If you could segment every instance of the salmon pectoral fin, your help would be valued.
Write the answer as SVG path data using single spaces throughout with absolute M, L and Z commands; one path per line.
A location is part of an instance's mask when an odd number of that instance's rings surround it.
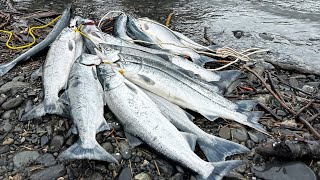
M 197 140 L 197 136 L 193 134 L 185 132 L 181 132 L 180 130 L 180 132 L 188 144 L 192 151 L 196 150 L 195 149 L 196 144 Z
M 142 144 L 143 144 L 142 140 L 141 140 L 138 138 L 132 135 L 127 132 L 125 132 L 125 135 L 128 141 L 128 144 L 133 148 Z

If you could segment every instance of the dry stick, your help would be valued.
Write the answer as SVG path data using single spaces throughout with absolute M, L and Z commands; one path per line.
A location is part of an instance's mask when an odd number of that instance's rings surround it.
M 275 92 L 276 92 L 276 93 L 280 99 L 284 102 L 284 100 L 279 91 L 277 90 L 273 80 L 272 81 L 271 73 L 269 72 L 267 72 L 268 76 L 267 76 L 272 90 Z
M 320 113 L 316 113 L 318 114 L 315 114 L 308 119 L 306 120 L 309 122 L 310 122 L 317 118 L 320 114 Z
M 204 39 L 211 45 L 216 45 L 216 43 L 215 43 L 209 38 L 207 30 L 208 30 L 208 27 L 204 27 Z
M 259 102 L 258 104 L 264 109 L 270 113 L 270 115 L 272 115 L 275 119 L 280 120 L 282 120 L 282 118 L 281 118 L 277 115 L 270 109 L 265 105 Z
M 281 105 L 284 108 L 289 112 L 294 115 L 298 114 L 297 113 L 288 107 L 278 96 L 267 84 L 263 78 L 258 74 L 254 71 L 252 70 L 248 67 L 244 65 L 243 68 L 244 68 L 256 76 L 262 83 L 266 88 L 274 97 Z M 315 135 L 317 139 L 320 139 L 320 134 L 313 128 L 309 122 L 299 116 L 298 115 L 298 119 Z
M 154 162 L 157 172 L 158 176 L 162 175 L 161 174 L 158 166 L 156 160 L 154 160 Z
M 311 100 L 310 102 L 309 100 L 309 103 L 300 109 L 294 116 L 295 119 L 299 114 L 300 116 L 301 111 L 302 112 L 311 105 L 314 101 L 315 100 Z
M 287 83 L 282 79 L 276 75 L 273 74 L 273 76 L 277 77 L 277 78 L 281 83 L 286 85 L 287 86 L 293 89 L 301 92 L 308 95 L 312 96 L 312 94 L 305 91 L 299 88 L 293 86 Z

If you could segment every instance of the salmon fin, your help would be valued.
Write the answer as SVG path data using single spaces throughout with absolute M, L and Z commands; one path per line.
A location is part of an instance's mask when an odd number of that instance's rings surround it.
M 189 120 L 192 121 L 196 118 L 195 117 L 189 113 L 185 111 L 184 111 Z
M 236 111 L 240 112 L 247 111 L 252 111 L 250 110 L 254 109 L 258 102 L 255 100 L 240 100 L 235 102 L 238 106 L 238 110 Z
M 38 118 L 45 115 L 46 113 L 44 109 L 44 104 L 42 103 L 40 103 L 28 112 L 23 115 L 20 120 L 21 121 L 26 121 L 31 120 L 35 118 Z
M 210 144 L 206 142 L 198 141 L 199 146 L 205 155 L 206 157 L 209 162 L 214 162 L 225 161 L 225 158 L 229 156 L 237 154 L 241 154 L 250 152 L 250 150 L 246 147 L 240 144 L 223 139 L 215 136 L 211 135 L 212 143 L 210 143 Z
M 206 48 L 212 50 L 216 50 L 223 47 L 224 46 L 218 45 L 208 45 L 210 46 L 206 46 Z
M 210 62 L 214 62 L 217 60 L 206 56 L 200 55 L 199 54 L 199 58 L 193 59 L 192 60 L 194 63 L 198 65 L 203 67 L 206 63 Z
M 214 85 L 215 84 L 224 92 L 228 90 L 230 85 L 241 75 L 241 71 L 237 70 L 228 70 L 226 71 L 218 71 L 217 74 L 220 75 L 220 80 L 218 81 L 214 81 Z M 234 86 L 233 88 L 235 88 Z
M 128 141 L 128 144 L 133 148 L 142 144 L 143 144 L 142 140 L 141 140 L 138 138 L 132 135 L 127 132 L 125 132 L 125 135 Z
M 89 159 L 93 160 L 106 161 L 118 164 L 118 161 L 102 147 L 97 143 L 99 142 L 95 142 L 95 147 L 91 149 L 88 149 L 81 147 L 81 142 L 79 139 L 77 142 L 72 145 L 67 149 L 61 153 L 59 154 L 58 159 L 62 160 L 75 159 Z
M 180 131 L 180 132 L 186 141 L 189 145 L 192 151 L 196 150 L 195 149 L 196 144 L 197 140 L 197 136 L 193 134 L 185 132 Z
M 208 177 L 202 177 L 198 175 L 197 178 L 198 179 L 205 180 L 203 179 L 210 180 L 221 180 L 224 176 L 228 174 L 229 172 L 230 171 L 243 163 L 243 161 L 236 160 L 233 160 L 229 161 L 219 162 L 211 163 L 211 164 L 214 168 L 211 173 Z
M 64 104 L 67 105 L 71 104 L 68 102 L 70 102 L 69 98 L 68 93 L 67 91 L 64 91 L 59 98 L 59 101 Z
M 13 61 L 6 63 L 0 64 L 0 77 L 4 75 L 12 69 L 17 63 L 17 62 L 13 60 Z
M 68 111 L 66 107 L 62 102 L 58 100 L 59 101 L 46 101 L 42 102 L 44 103 L 44 111 L 48 114 L 55 114 L 63 116 L 68 117 L 69 112 Z
M 71 132 L 74 134 L 78 134 L 78 130 L 76 126 L 76 125 L 73 124 L 71 127 Z
M 247 121 L 242 123 L 243 124 L 248 126 L 265 134 L 270 136 L 270 134 L 265 130 L 261 124 L 259 124 L 258 120 L 263 116 L 264 112 L 260 111 L 256 111 L 250 112 L 251 111 L 246 111 L 244 112 L 240 112 L 243 114 L 247 116 Z
M 205 114 L 207 113 L 198 112 L 207 119 L 211 121 L 215 121 L 218 117 L 218 116 L 210 114 Z
M 103 122 L 102 123 L 98 129 L 97 131 L 100 132 L 108 130 L 110 130 L 110 127 L 104 118 L 103 117 Z
M 29 79 L 33 82 L 38 79 L 38 78 L 42 76 L 43 72 L 43 68 L 41 65 L 39 68 L 34 71 L 33 72 L 31 75 L 31 79 Z

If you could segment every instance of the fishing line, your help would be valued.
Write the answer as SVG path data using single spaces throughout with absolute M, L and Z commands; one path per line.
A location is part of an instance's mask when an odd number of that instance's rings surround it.
M 49 23 L 42 26 L 36 26 L 29 28 L 28 33 L 33 38 L 33 42 L 30 43 L 26 45 L 21 46 L 17 46 L 15 47 L 10 45 L 9 43 L 12 37 L 13 33 L 11 31 L 1 30 L 0 31 L 1 32 L 3 32 L 9 34 L 9 37 L 7 41 L 6 40 L 6 45 L 9 49 L 13 49 L 14 50 L 27 48 L 35 44 L 36 42 L 36 38 L 32 32 L 35 29 L 42 29 L 47 27 L 52 24 L 56 21 L 61 17 L 61 15 L 57 17 L 51 21 Z

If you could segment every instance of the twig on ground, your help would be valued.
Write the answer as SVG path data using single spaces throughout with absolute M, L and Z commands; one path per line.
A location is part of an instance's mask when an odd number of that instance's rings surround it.
M 270 109 L 265 105 L 259 102 L 258 104 L 264 109 L 269 112 L 271 116 L 272 116 L 277 120 L 282 120 L 282 118 L 281 118 L 277 115 Z
M 208 27 L 204 27 L 204 39 L 211 45 L 216 45 L 216 43 L 215 43 L 209 38 L 208 33 Z
M 161 174 L 158 166 L 156 160 L 154 160 L 154 162 L 157 172 L 158 176 L 162 175 Z
M 245 65 L 244 64 L 243 68 L 254 74 L 262 83 L 266 88 L 274 97 L 281 105 L 281 106 L 293 115 L 294 115 L 298 114 L 293 110 L 288 107 L 278 96 L 267 84 L 263 78 L 258 74 Z M 320 139 L 320 134 L 313 128 L 309 122 L 302 118 L 303 117 L 298 116 L 297 118 L 315 135 L 317 139 Z
M 311 105 L 314 101 L 315 100 L 311 100 L 310 102 L 309 100 L 309 103 L 300 109 L 294 116 L 294 118 L 295 118 L 300 115 L 301 111 L 302 112 Z

